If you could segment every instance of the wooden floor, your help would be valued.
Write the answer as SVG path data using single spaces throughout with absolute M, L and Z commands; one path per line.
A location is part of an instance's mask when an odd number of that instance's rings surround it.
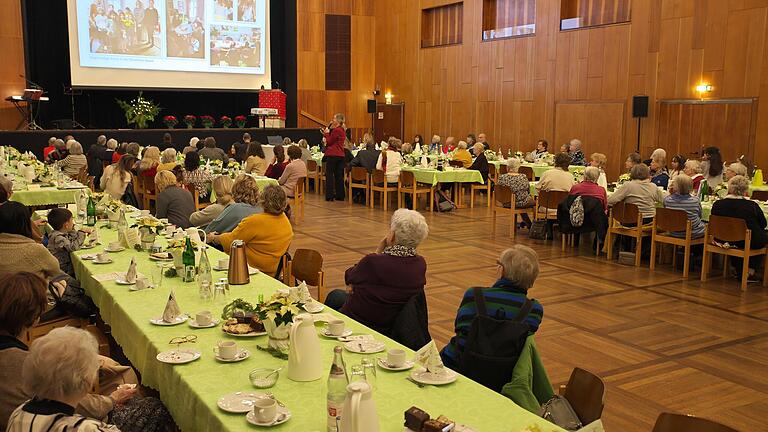
M 566 382 L 573 367 L 582 367 L 603 377 L 607 388 L 603 420 L 608 432 L 650 431 L 658 414 L 663 411 L 680 412 L 710 418 L 743 431 L 765 430 L 765 415 L 768 411 L 768 290 L 751 283 L 748 292 L 740 293 L 736 281 L 717 277 L 701 284 L 696 270 L 687 281 L 666 265 L 651 273 L 647 266 L 636 269 L 593 257 L 586 248 L 561 252 L 560 242 L 533 241 L 522 235 L 516 241 L 536 249 L 541 260 L 541 274 L 530 294 L 544 305 L 544 320 L 535 338 L 554 387 Z M 507 237 L 508 225 L 501 221 L 495 237 L 490 234 L 491 219 L 486 207 L 441 214 L 425 214 L 431 234 L 418 250 L 428 262 L 427 288 L 431 334 L 441 348 L 452 335 L 454 314 L 466 287 L 485 286 L 494 283 L 495 263 L 499 253 L 514 242 Z M 322 252 L 328 287 L 344 287 L 343 272 L 366 254 L 374 251 L 379 241 L 387 232 L 390 213 L 344 202 L 328 202 L 311 193 L 307 195 L 306 219 L 295 228 L 296 234 L 292 248 L 312 248 Z

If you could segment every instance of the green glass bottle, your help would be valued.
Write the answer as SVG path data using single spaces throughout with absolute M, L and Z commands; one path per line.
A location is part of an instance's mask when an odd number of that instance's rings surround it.
M 96 226 L 96 207 L 92 197 L 89 197 L 88 200 L 86 212 L 87 212 L 86 224 L 89 226 Z
M 185 248 L 182 255 L 182 260 L 184 268 L 183 281 L 186 282 L 193 282 L 195 279 L 196 271 L 195 254 L 190 237 L 186 235 L 185 242 Z

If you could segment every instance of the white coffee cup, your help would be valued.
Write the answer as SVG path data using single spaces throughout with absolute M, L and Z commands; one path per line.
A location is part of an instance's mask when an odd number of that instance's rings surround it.
M 335 319 L 328 322 L 328 333 L 334 336 L 339 336 L 343 334 L 345 330 L 345 325 L 344 321 L 339 319 Z
M 272 423 L 277 417 L 277 403 L 274 399 L 268 398 L 258 398 L 253 403 L 253 410 L 254 416 L 258 422 L 263 424 L 268 423 Z
M 137 290 L 141 290 L 145 289 L 150 288 L 151 285 L 147 277 L 136 278 L 136 286 Z
M 209 311 L 201 311 L 196 314 L 195 319 L 197 325 L 202 326 L 206 326 L 212 323 L 212 313 Z
M 103 262 L 105 262 L 109 260 L 109 256 L 108 253 L 104 252 L 99 252 L 101 253 L 97 253 L 96 257 L 96 261 Z
M 236 357 L 239 351 L 236 343 L 232 341 L 219 341 L 214 349 L 215 354 L 222 359 L 228 360 L 233 359 Z
M 228 268 L 229 266 L 229 258 L 218 259 L 218 268 L 223 269 Z
M 406 352 L 401 349 L 389 349 L 387 352 L 387 363 L 394 367 L 400 367 L 404 365 L 406 361 Z
M 121 242 L 117 241 L 113 241 L 108 244 L 110 250 L 117 250 L 122 248 L 122 246 Z

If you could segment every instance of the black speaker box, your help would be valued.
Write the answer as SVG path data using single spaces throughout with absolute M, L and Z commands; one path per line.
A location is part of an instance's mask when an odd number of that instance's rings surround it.
M 367 113 L 372 114 L 376 112 L 376 100 L 374 99 L 370 99 L 368 100 L 367 101 Z
M 637 95 L 633 97 L 632 110 L 632 114 L 635 118 L 639 117 L 643 117 L 643 118 L 648 116 L 648 111 L 649 97 L 644 95 Z

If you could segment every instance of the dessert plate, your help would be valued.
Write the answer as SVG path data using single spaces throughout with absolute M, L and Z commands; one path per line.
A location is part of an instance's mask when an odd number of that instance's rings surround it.
M 253 411 L 249 411 L 246 417 L 247 421 L 252 424 L 258 426 L 265 427 L 269 427 L 279 425 L 288 421 L 291 417 L 291 412 L 288 408 L 277 406 L 277 415 L 275 420 L 269 422 L 263 423 L 259 422 L 255 417 Z
M 330 333 L 330 331 L 326 328 L 324 328 L 320 330 L 320 334 L 325 337 L 335 339 L 348 337 L 348 336 L 352 335 L 353 331 L 350 329 L 345 329 L 345 330 L 342 334 L 338 335 L 334 335 Z
M 240 348 L 238 353 L 234 358 L 228 359 L 223 358 L 218 355 L 215 355 L 215 359 L 222 362 L 229 363 L 233 363 L 242 361 L 250 357 L 250 352 L 246 349 Z
M 374 340 L 360 340 L 358 341 L 352 341 L 344 343 L 344 348 L 349 351 L 355 353 L 365 354 L 369 354 L 381 352 L 385 350 L 385 345 L 383 342 Z
M 200 329 L 205 328 L 211 328 L 216 326 L 220 322 L 219 319 L 213 319 L 209 324 L 205 325 L 201 325 L 197 323 L 195 318 L 190 318 L 188 321 L 189 326 L 191 327 Z
M 180 324 L 186 322 L 189 317 L 183 314 L 176 317 L 173 322 L 168 322 L 164 321 L 162 317 L 153 318 L 149 320 L 152 324 L 160 326 L 172 326 Z
M 191 362 L 200 358 L 201 356 L 201 352 L 197 350 L 189 349 L 182 349 L 178 350 L 171 350 L 159 353 L 156 357 L 157 360 L 164 363 L 173 364 L 182 364 Z
M 411 379 L 422 384 L 433 385 L 443 385 L 455 382 L 459 374 L 447 368 L 445 368 L 443 373 L 436 373 L 430 372 L 423 368 L 412 371 L 410 374 Z
M 386 370 L 393 371 L 403 371 L 411 369 L 416 364 L 410 360 L 406 360 L 404 364 L 400 366 L 396 366 L 389 364 L 385 358 L 378 358 L 377 363 L 380 367 Z
M 248 392 L 234 392 L 220 397 L 217 402 L 217 406 L 222 410 L 231 413 L 239 413 L 241 414 L 250 412 L 252 410 L 254 402 L 259 399 L 264 399 L 268 398 L 264 393 Z

